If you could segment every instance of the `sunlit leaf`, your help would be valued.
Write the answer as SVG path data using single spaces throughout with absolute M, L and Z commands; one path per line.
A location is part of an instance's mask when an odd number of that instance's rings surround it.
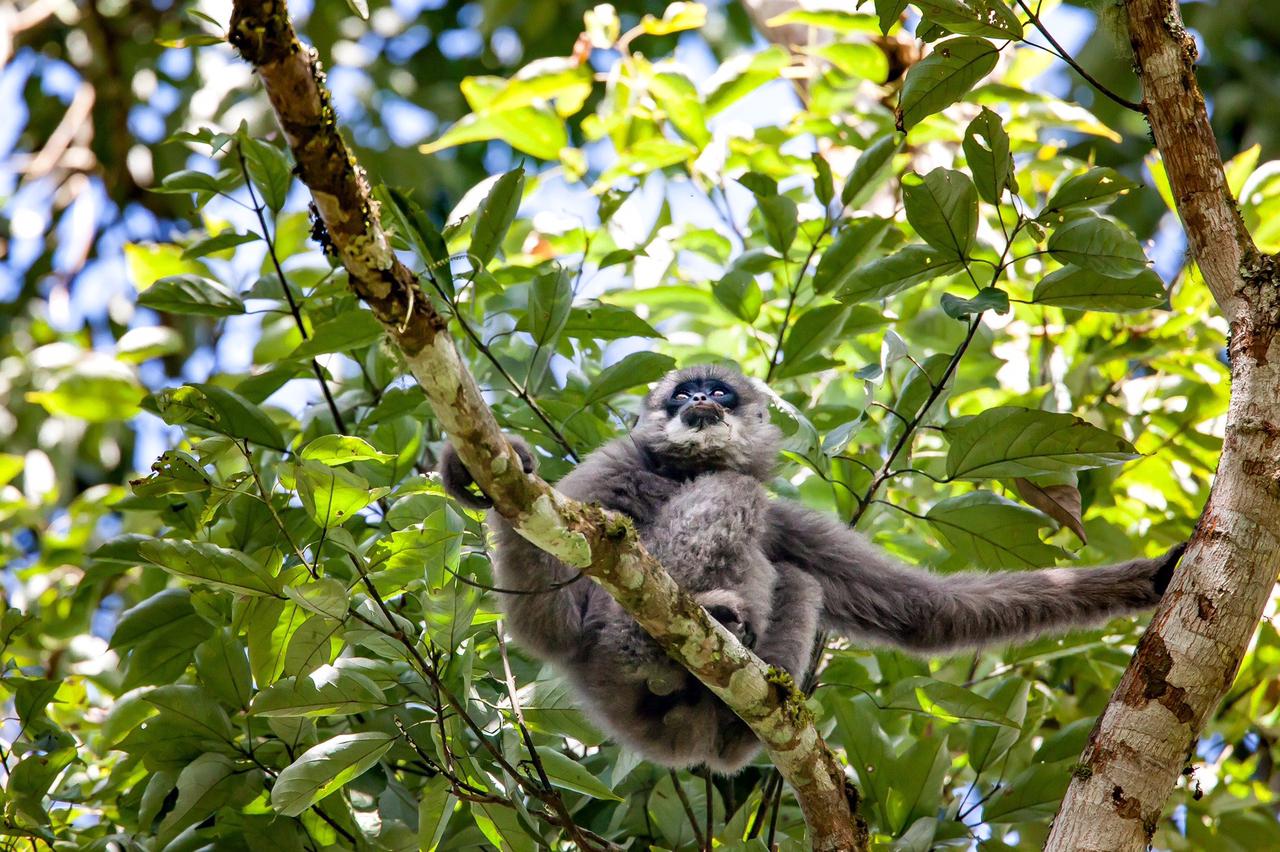
M 1123 462 L 1137 457 L 1136 451 L 1128 441 L 1097 428 L 1071 414 L 1004 406 L 988 410 L 966 421 L 949 435 L 950 444 L 946 466 L 948 476 L 955 478 L 988 478 L 1000 476 L 1033 476 L 1043 473 L 1090 468 Z
M 1000 51 L 990 42 L 981 39 L 962 37 L 945 41 L 935 45 L 933 52 L 909 69 L 900 96 L 898 109 L 903 130 L 909 130 L 925 118 L 944 109 L 964 97 L 975 84 L 994 70 Z
M 308 749 L 292 763 L 280 772 L 271 791 L 271 804 L 276 811 L 287 816 L 297 816 L 336 789 L 367 771 L 392 747 L 395 735 L 378 732 L 361 732 L 337 735 Z

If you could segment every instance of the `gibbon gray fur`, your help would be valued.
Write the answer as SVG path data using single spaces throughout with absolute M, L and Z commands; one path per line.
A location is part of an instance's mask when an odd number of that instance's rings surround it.
M 1162 556 L 1098 568 L 936 574 L 899 563 L 834 518 L 790 500 L 769 498 L 763 485 L 776 463 L 780 434 L 770 422 L 766 395 L 741 375 L 717 366 L 697 366 L 670 373 L 651 390 L 635 430 L 591 453 L 556 486 L 564 495 L 624 513 L 633 520 L 644 545 L 687 591 L 766 662 L 799 677 L 809 664 L 818 628 L 830 629 L 859 642 L 928 654 L 1009 642 L 1046 632 L 1104 623 L 1114 616 L 1149 609 L 1160 599 L 1182 550 L 1180 545 Z M 760 745 L 748 727 L 693 676 L 671 659 L 603 589 L 589 582 L 569 583 L 578 573 L 523 539 L 494 511 L 487 521 L 496 538 L 495 581 L 501 589 L 524 593 L 499 595 L 510 634 L 527 652 L 556 666 L 571 682 L 586 713 L 609 734 L 653 762 L 675 768 L 704 764 L 719 772 L 735 773 L 753 757 Z M 440 470 L 447 493 L 471 508 L 489 506 L 450 445 L 445 447 Z M 523 441 L 512 440 L 529 473 L 537 466 Z

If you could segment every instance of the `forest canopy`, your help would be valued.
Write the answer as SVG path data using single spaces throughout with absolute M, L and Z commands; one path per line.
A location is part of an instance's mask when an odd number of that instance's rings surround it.
M 688 3 L 437 2 L 294 2 L 288 14 L 326 71 L 328 120 L 351 145 L 374 198 L 351 218 L 376 216 L 451 334 L 502 428 L 532 443 L 548 483 L 635 422 L 645 388 L 675 366 L 722 361 L 766 382 L 786 446 L 770 490 L 835 515 L 899 558 L 938 571 L 1087 566 L 1155 555 L 1189 538 L 1210 493 L 1230 397 L 1229 326 L 1189 254 L 1165 165 L 1150 139 L 1127 49 L 1087 8 L 1050 2 Z M 802 810 L 765 755 L 732 778 L 655 767 L 600 735 L 556 675 L 506 641 L 482 516 L 447 499 L 433 471 L 447 434 L 384 324 L 358 297 L 330 234 L 253 66 L 231 45 L 228 3 L 39 0 L 0 13 L 0 234 L 0 551 L 2 555 L 0 833 L 13 848 L 118 849 L 808 848 Z M 1127 619 L 999 650 L 921 658 L 830 637 L 804 684 L 817 728 L 856 785 L 874 849 L 1040 849 L 1092 729 L 1133 653 L 1145 620 Z M 1270 605 L 1220 708 L 1209 717 L 1150 841 L 1160 849 L 1279 849 L 1276 705 L 1280 648 Z M 1272 109 L 1280 36 L 1253 3 L 1186 6 L 1230 191 L 1259 251 L 1280 252 L 1280 109 Z

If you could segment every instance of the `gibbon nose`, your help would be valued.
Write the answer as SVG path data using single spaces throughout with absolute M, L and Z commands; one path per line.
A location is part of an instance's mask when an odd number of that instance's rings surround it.
M 688 426 L 695 427 L 702 427 L 722 421 L 724 417 L 724 409 L 715 402 L 710 400 L 704 395 L 695 395 L 680 413 L 681 420 Z

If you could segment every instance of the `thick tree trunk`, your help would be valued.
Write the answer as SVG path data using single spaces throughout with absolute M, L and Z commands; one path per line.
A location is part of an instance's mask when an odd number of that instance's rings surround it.
M 628 519 L 566 499 L 537 477 L 524 474 L 518 458 L 504 438 L 475 381 L 459 357 L 444 320 L 419 288 L 415 277 L 394 255 L 362 171 L 338 130 L 314 53 L 298 42 L 283 0 L 236 0 L 229 40 L 255 66 L 296 160 L 298 174 L 311 191 L 322 222 L 358 296 L 366 303 L 399 347 L 441 425 L 448 431 L 462 460 L 499 511 L 523 537 L 597 581 L 676 659 L 726 702 L 757 734 L 783 777 L 792 784 L 806 819 L 813 848 L 820 850 L 859 850 L 867 847 L 866 827 L 853 817 L 857 796 L 841 765 L 820 736 L 801 693 L 737 641 L 683 591 L 641 545 Z
M 1232 394 L 1223 450 L 1211 495 L 1182 564 L 1110 702 L 1096 726 L 1056 818 L 1046 848 L 1055 852 L 1146 850 L 1174 784 L 1186 764 L 1205 721 L 1231 685 L 1275 582 L 1280 556 L 1280 346 L 1273 346 L 1280 316 L 1276 258 L 1261 256 L 1253 245 L 1230 195 L 1203 99 L 1194 76 L 1196 50 L 1173 0 L 1129 0 L 1127 7 L 1132 43 L 1155 141 L 1162 156 L 1195 259 L 1206 282 L 1231 325 L 1230 347 Z

